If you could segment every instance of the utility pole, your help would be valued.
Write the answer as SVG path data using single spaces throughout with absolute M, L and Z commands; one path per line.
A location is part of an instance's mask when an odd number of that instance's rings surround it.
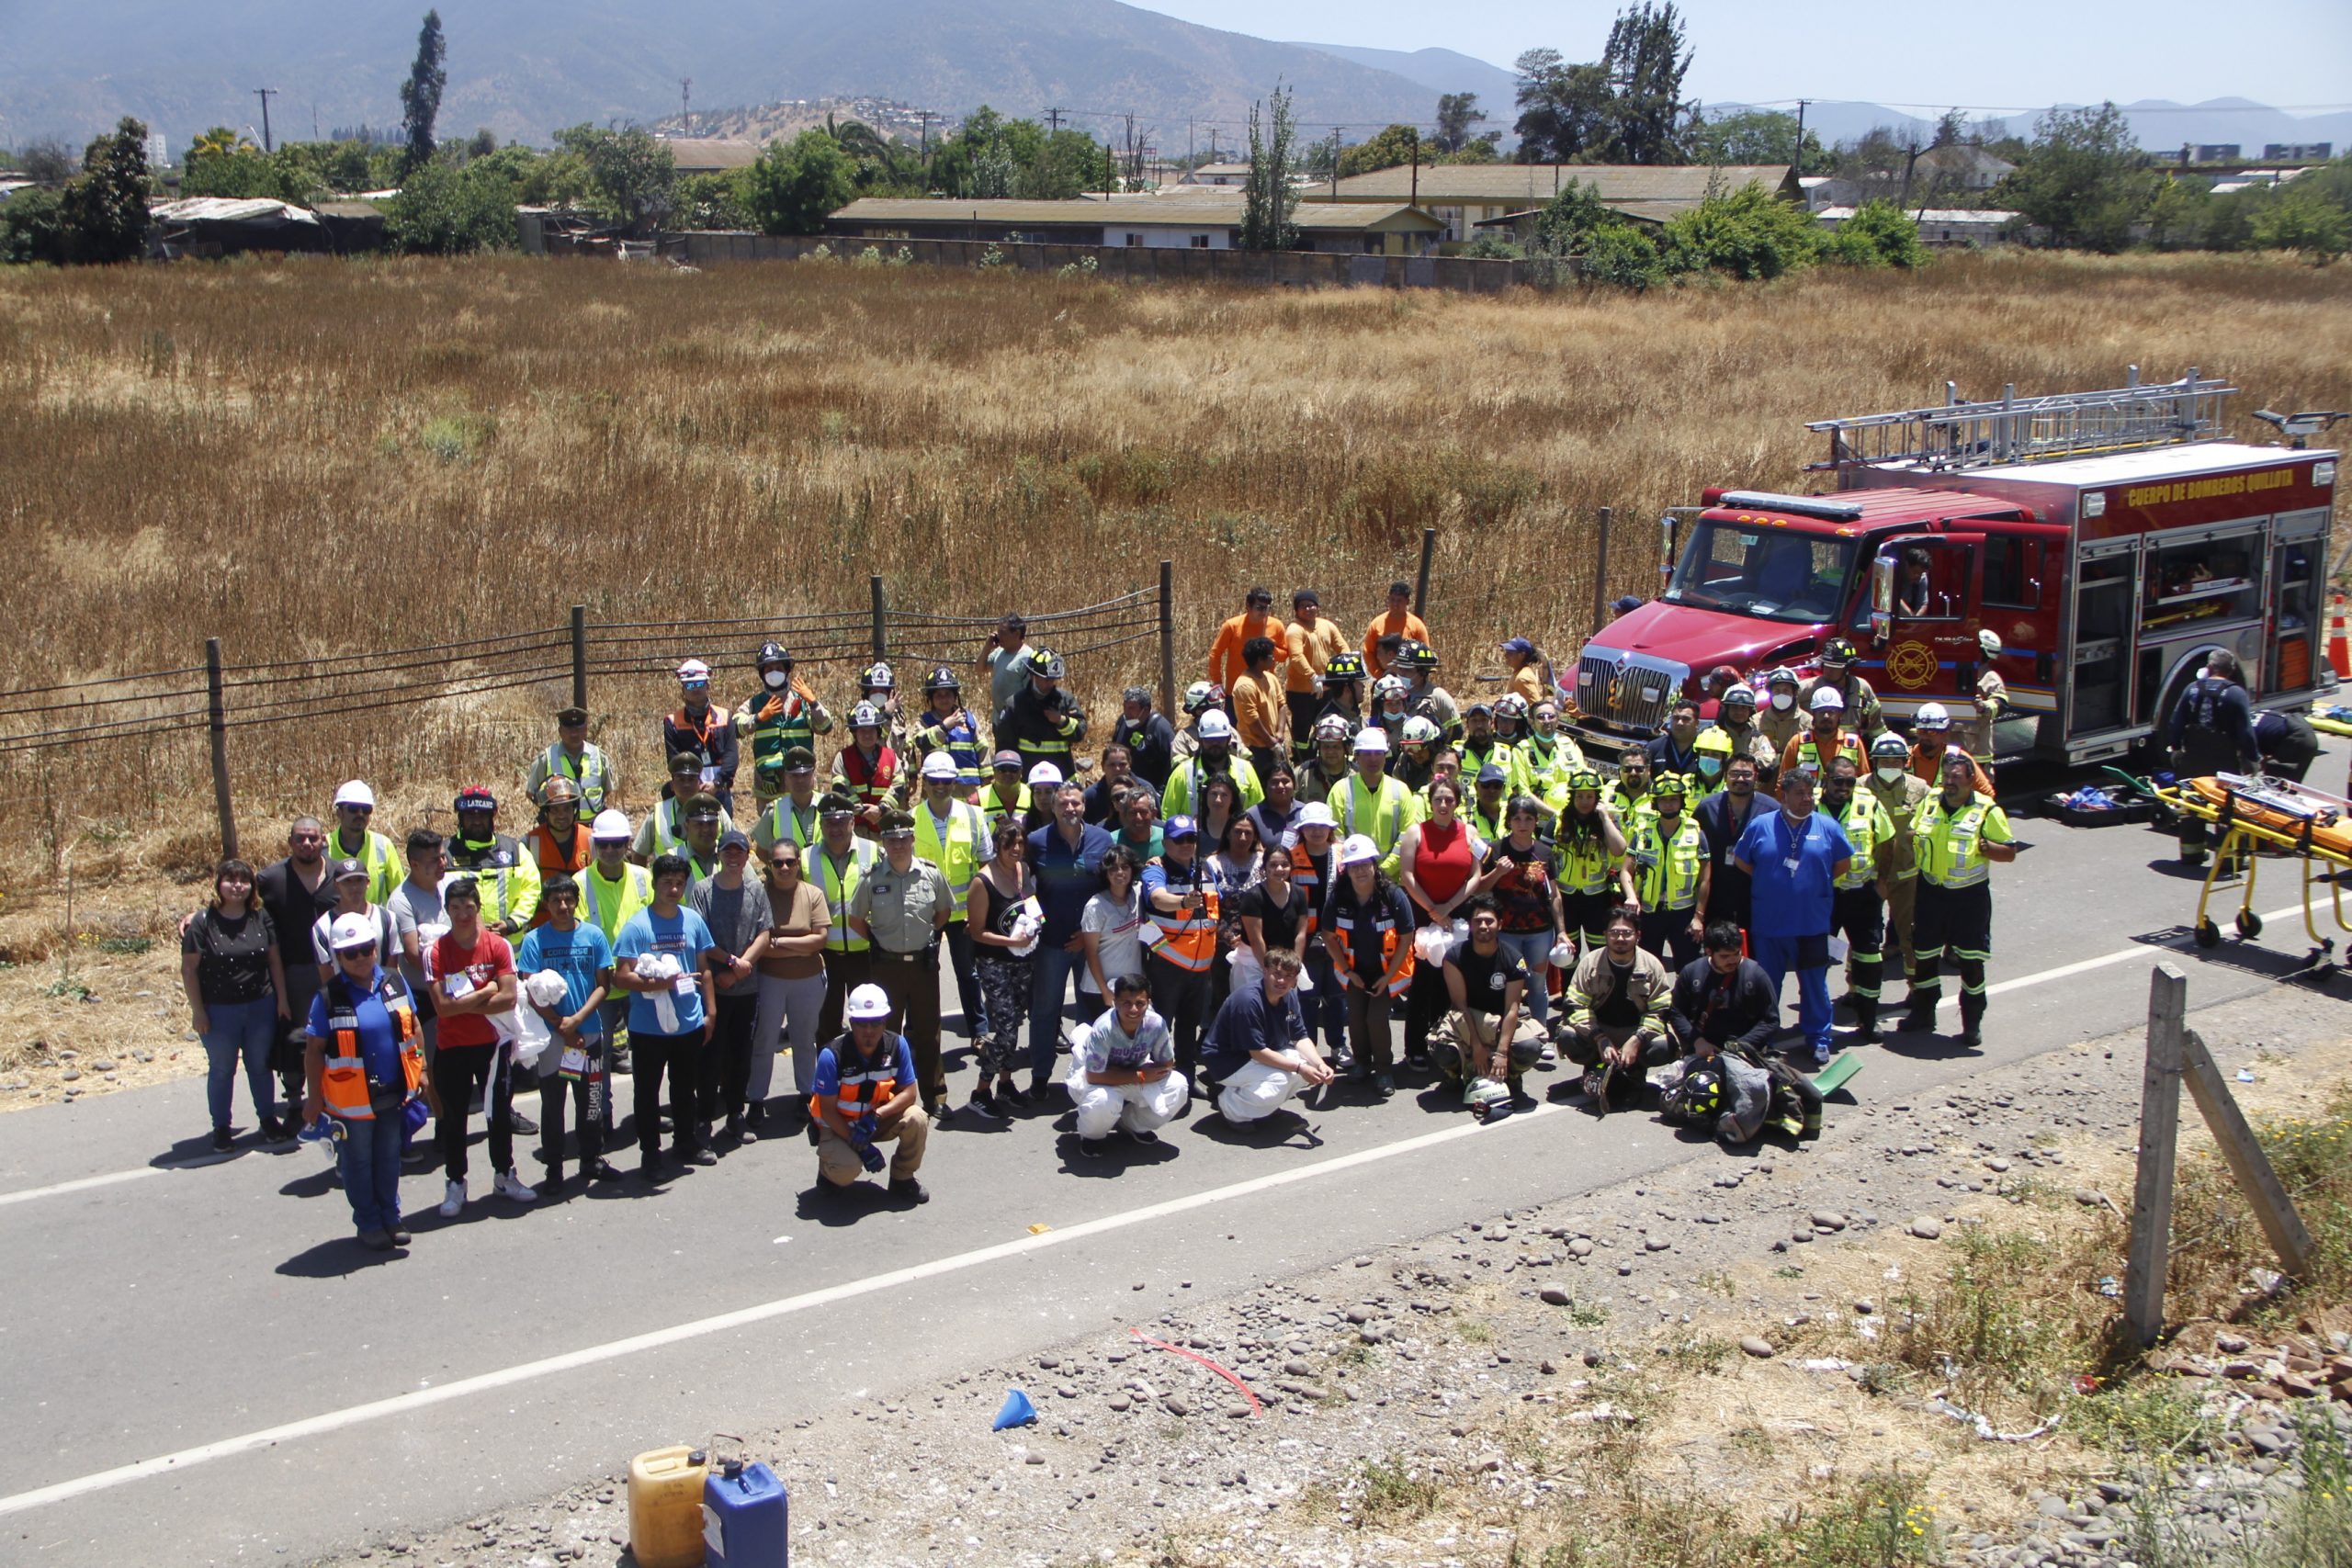
M 692 82 L 690 77 L 682 77 L 680 81 L 682 106 L 682 135 L 690 139 L 693 134 L 693 125 L 691 118 L 690 99 Z
M 1046 112 L 1050 133 L 1057 133 L 1060 128 L 1060 122 L 1064 110 L 1059 107 L 1050 107 Z
M 1419 131 L 1416 127 L 1411 132 L 1410 152 L 1411 167 L 1409 205 L 1418 208 Z
M 1804 118 L 1809 101 L 1800 98 L 1798 102 L 1795 152 L 1792 161 L 1796 175 L 1803 176 L 1803 158 L 1804 136 Z
M 277 94 L 282 90 L 267 87 L 254 90 L 261 101 L 262 123 L 266 153 L 274 151 L 271 138 L 268 106 L 268 100 L 271 96 Z
M 937 116 L 934 111 L 917 110 L 921 130 L 921 156 L 927 170 L 929 165 L 928 141 L 928 129 L 930 121 Z
M 1329 199 L 1336 204 L 1338 197 L 1338 185 L 1340 177 L 1340 139 L 1344 128 L 1334 125 L 1331 135 L 1331 187 Z
M 316 102 L 312 103 L 313 136 L 314 141 L 322 140 L 320 130 L 320 127 Z

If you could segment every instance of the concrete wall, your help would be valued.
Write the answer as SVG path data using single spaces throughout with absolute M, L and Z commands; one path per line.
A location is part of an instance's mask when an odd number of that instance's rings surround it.
M 730 261 L 791 261 L 824 246 L 836 258 L 852 260 L 870 245 L 892 259 L 902 250 L 918 265 L 975 266 L 993 248 L 1004 265 L 1047 273 L 1092 256 L 1100 276 L 1142 280 L 1179 278 L 1306 287 L 1361 285 L 1494 292 L 1523 281 L 1521 263 L 1459 258 L 1290 252 L 1270 254 L 1211 249 L 973 243 L 921 239 L 868 241 L 833 237 L 784 237 L 730 232 L 692 232 L 683 235 L 684 259 L 696 265 Z

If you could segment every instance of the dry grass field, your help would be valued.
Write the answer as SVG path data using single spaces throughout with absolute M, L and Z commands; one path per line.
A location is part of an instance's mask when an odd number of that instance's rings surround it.
M 1244 291 L 808 263 L 702 271 L 525 260 L 249 263 L 0 275 L 0 395 L 14 415 L 0 450 L 0 511 L 14 567 L 0 585 L 8 691 L 200 665 L 204 636 L 220 636 L 231 664 L 298 660 L 265 694 L 300 720 L 230 733 L 249 853 L 271 850 L 289 812 L 360 772 L 390 795 L 381 825 L 402 829 L 463 775 L 514 787 L 563 681 L 348 713 L 377 676 L 359 653 L 559 625 L 571 604 L 628 622 L 864 609 L 871 572 L 898 604 L 963 615 L 1088 604 L 1152 582 L 1162 557 L 1175 560 L 1181 680 L 1248 581 L 1313 586 L 1358 626 L 1430 525 L 1442 531 L 1430 615 L 1457 687 L 1514 631 L 1571 654 L 1589 617 L 1593 509 L 1618 509 L 1612 592 L 1655 586 L 1657 512 L 1713 483 L 1794 488 L 1819 450 L 1803 420 L 1934 401 L 1948 377 L 1971 396 L 2113 383 L 2133 361 L 2154 380 L 2197 367 L 2244 387 L 2239 414 L 2263 404 L 2352 407 L 2352 273 L 2254 258 L 1951 257 L 1921 275 L 1818 273 L 1776 284 L 1633 297 Z M 0 754 L 0 957 L 48 953 L 67 931 L 57 883 L 69 864 L 90 910 L 198 873 L 214 852 L 201 730 L 140 735 Z M 653 780 L 651 722 L 664 682 L 600 678 L 597 739 L 620 752 L 640 810 Z M 1080 664 L 1075 687 L 1098 710 L 1153 659 L 1148 640 Z M 42 695 L 0 699 L 0 735 L 70 728 L 89 718 Z M 729 701 L 748 686 L 749 630 L 707 647 Z M 128 686 L 201 690 L 187 673 Z

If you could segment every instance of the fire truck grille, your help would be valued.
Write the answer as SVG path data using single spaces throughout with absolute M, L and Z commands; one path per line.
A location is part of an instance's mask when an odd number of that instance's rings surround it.
M 1663 726 L 1670 705 L 1682 683 L 1682 672 L 1611 651 L 1588 652 L 1579 663 L 1577 695 L 1578 708 L 1586 716 L 1645 732 Z

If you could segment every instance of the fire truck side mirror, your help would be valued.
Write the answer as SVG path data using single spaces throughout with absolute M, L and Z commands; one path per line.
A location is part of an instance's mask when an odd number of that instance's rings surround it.
M 1873 558 L 1871 592 L 1871 610 L 1880 617 L 1891 617 L 1894 607 L 1895 559 L 1893 556 L 1882 554 Z

